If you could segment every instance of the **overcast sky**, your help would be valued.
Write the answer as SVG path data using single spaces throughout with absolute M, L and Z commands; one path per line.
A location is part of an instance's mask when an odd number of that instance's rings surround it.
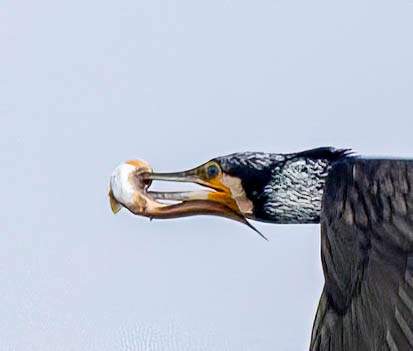
M 123 211 L 116 216 L 111 213 L 107 196 L 109 176 L 116 165 L 131 158 L 148 160 L 156 171 L 172 171 L 194 167 L 215 156 L 240 151 L 291 152 L 319 146 L 349 147 L 366 156 L 413 157 L 413 1 L 347 1 L 342 3 L 322 1 L 115 1 L 4 1 L 0 15 L 0 183 L 0 351 L 59 350 L 198 351 L 234 351 L 305 350 L 308 346 L 312 323 L 323 282 L 319 253 L 319 226 L 255 224 L 271 241 L 266 242 L 245 226 L 224 219 L 208 217 L 152 222 Z

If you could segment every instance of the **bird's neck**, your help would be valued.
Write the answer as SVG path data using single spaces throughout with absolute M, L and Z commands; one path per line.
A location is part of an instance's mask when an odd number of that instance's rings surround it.
M 320 217 L 322 200 L 325 181 L 332 163 L 331 161 L 324 159 L 296 158 L 287 161 L 280 165 L 272 173 L 273 175 L 270 182 L 265 186 L 263 194 L 266 198 L 263 204 L 263 210 L 269 221 L 280 223 L 319 223 Z

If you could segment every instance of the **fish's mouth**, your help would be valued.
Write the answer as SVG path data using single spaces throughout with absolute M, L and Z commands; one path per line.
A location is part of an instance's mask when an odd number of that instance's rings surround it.
M 236 201 L 233 197 L 230 189 L 223 181 L 223 175 L 219 165 L 215 162 L 209 162 L 199 167 L 181 172 L 163 173 L 153 172 L 149 166 L 141 161 L 127 161 L 135 166 L 135 171 L 129 176 L 129 180 L 133 185 L 135 192 L 132 203 L 127 205 L 121 203 L 122 206 L 126 207 L 135 214 L 145 216 L 151 218 L 163 219 L 176 218 L 199 215 L 213 215 L 228 218 L 246 224 L 265 238 L 247 219 L 245 215 L 240 210 Z M 188 183 L 197 184 L 206 189 L 190 191 L 153 191 L 149 189 L 153 181 Z M 117 200 L 111 188 L 109 195 L 111 199 L 111 203 Z

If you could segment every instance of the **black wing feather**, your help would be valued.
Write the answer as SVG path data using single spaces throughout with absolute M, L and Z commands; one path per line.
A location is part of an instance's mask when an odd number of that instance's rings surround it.
M 325 284 L 314 323 L 310 350 L 353 350 L 413 350 L 413 192 L 411 188 L 413 181 L 413 162 L 398 160 L 366 160 L 353 158 L 340 161 L 333 167 L 326 182 L 321 219 L 321 242 L 322 260 L 325 278 Z

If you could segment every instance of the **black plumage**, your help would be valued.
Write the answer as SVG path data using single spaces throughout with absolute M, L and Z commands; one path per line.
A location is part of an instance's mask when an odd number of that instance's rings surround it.
M 411 186 L 413 182 L 413 160 L 380 160 L 357 158 L 348 149 L 318 148 L 297 153 L 287 154 L 241 153 L 222 157 L 217 159 L 226 173 L 240 178 L 248 198 L 254 202 L 254 219 L 276 223 L 289 223 L 290 217 L 282 218 L 266 210 L 271 199 L 275 206 L 284 206 L 285 200 L 280 199 L 276 178 L 290 177 L 289 168 L 295 161 L 305 165 L 315 162 L 326 170 L 315 177 L 321 182 L 314 189 L 320 189 L 320 203 L 319 216 L 314 218 L 314 222 L 321 222 L 321 252 L 325 283 L 313 328 L 310 351 L 330 351 L 400 350 L 413 350 L 413 192 Z M 305 174 L 282 191 L 288 196 L 299 182 L 309 174 Z M 306 198 L 293 198 L 291 208 L 298 207 Z M 315 169 L 302 167 L 302 172 L 309 173 Z
M 312 333 L 311 350 L 413 350 L 413 193 L 411 187 L 413 183 L 413 162 L 400 160 L 376 160 L 348 159 L 334 164 L 328 175 L 324 191 L 321 216 L 321 250 L 325 281 L 325 285 L 320 301 Z

